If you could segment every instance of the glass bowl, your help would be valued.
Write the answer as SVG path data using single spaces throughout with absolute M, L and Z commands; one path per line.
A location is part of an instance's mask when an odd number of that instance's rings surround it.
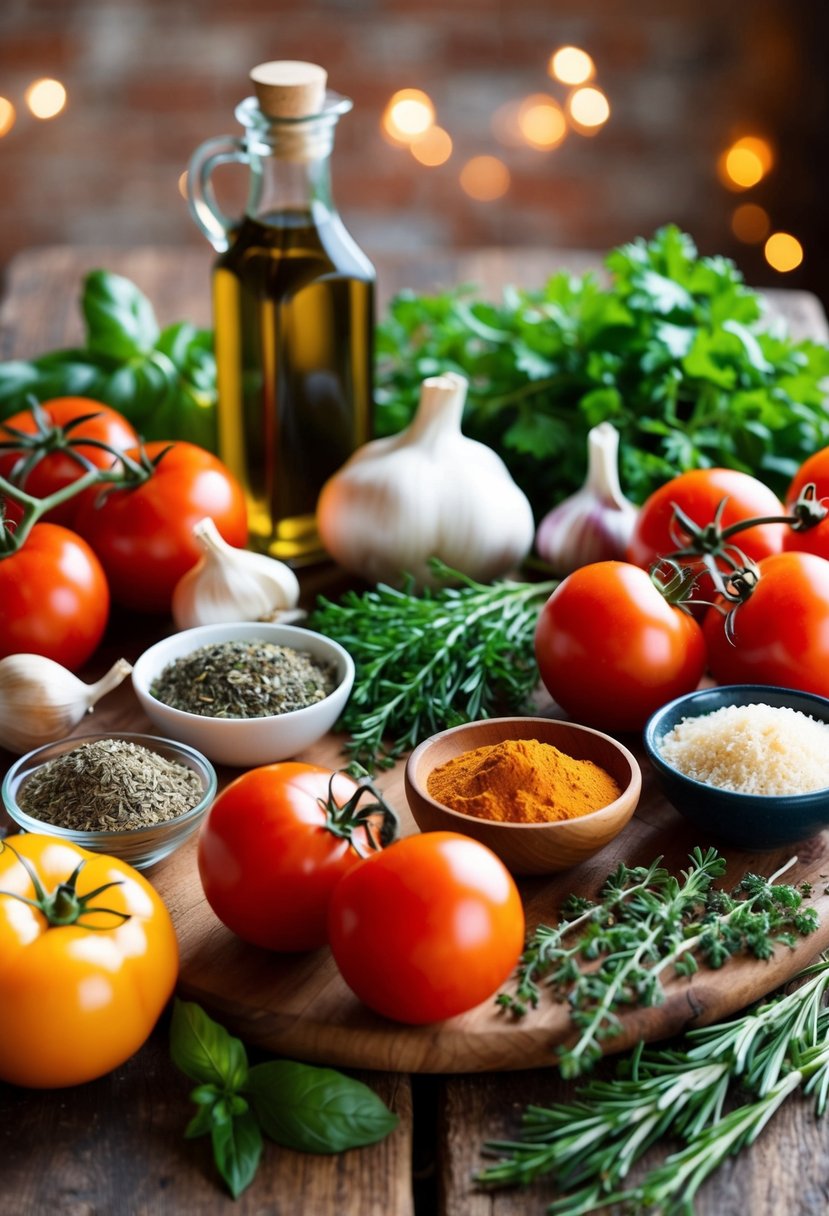
M 83 848 L 117 857 L 140 870 L 155 864 L 173 852 L 198 828 L 216 794 L 217 776 L 210 762 L 195 749 L 168 739 L 138 733 L 101 732 L 66 738 L 38 748 L 19 758 L 8 771 L 2 785 L 2 799 L 9 815 L 23 831 L 50 835 Z M 105 739 L 117 739 L 143 746 L 170 761 L 182 764 L 198 774 L 203 794 L 195 806 L 173 819 L 154 825 L 123 830 L 79 830 L 56 826 L 35 818 L 20 807 L 17 795 L 28 778 L 44 764 L 86 743 Z

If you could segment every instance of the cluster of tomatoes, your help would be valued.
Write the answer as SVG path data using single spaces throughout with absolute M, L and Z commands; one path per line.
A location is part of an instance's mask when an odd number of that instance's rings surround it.
M 523 950 L 525 923 L 522 902 L 513 878 L 496 855 L 473 839 L 451 832 L 426 832 L 378 847 L 371 821 L 344 833 L 338 813 L 360 790 L 352 777 L 301 762 L 284 762 L 250 769 L 225 788 L 213 804 L 199 834 L 198 865 L 205 896 L 219 919 L 243 940 L 273 951 L 307 951 L 329 945 L 340 972 L 352 991 L 375 1012 L 404 1023 L 423 1024 L 454 1016 L 486 1000 L 509 977 Z
M 606 730 L 637 731 L 663 703 L 693 690 L 707 670 L 716 682 L 767 684 L 829 696 L 829 518 L 801 531 L 787 522 L 762 522 L 734 533 L 731 528 L 749 520 L 776 521 L 787 517 L 806 486 L 814 485 L 814 500 L 829 499 L 829 451 L 827 447 L 806 460 L 792 481 L 784 504 L 762 483 L 745 473 L 723 469 L 698 470 L 680 475 L 656 491 L 642 507 L 624 561 L 599 562 L 578 569 L 560 584 L 541 612 L 536 633 L 536 655 L 542 679 L 553 698 L 576 719 Z M 725 580 L 743 588 L 733 600 L 719 593 L 697 557 L 679 556 L 677 566 L 700 570 L 690 602 L 674 603 L 665 592 L 665 557 L 682 551 L 676 507 L 702 531 L 717 518 L 726 537 L 730 561 L 713 557 Z
M 154 466 L 150 475 L 136 483 L 93 485 L 50 510 L 42 523 L 37 521 L 22 546 L 0 557 L 0 657 L 14 653 L 40 653 L 75 671 L 96 649 L 107 625 L 111 600 L 132 611 L 168 613 L 175 583 L 202 555 L 192 527 L 205 516 L 211 516 L 227 542 L 240 547 L 247 543 L 247 513 L 242 486 L 213 454 L 188 442 L 150 442 L 142 449 L 132 425 L 117 411 L 85 398 L 58 398 L 41 406 L 51 428 L 70 428 L 73 449 L 91 467 L 108 470 L 118 463 L 113 451 Z M 22 489 L 41 500 L 79 480 L 86 470 L 67 450 L 57 448 L 40 459 L 25 476 Z M 0 437 L 8 442 L 15 431 L 33 436 L 38 426 L 30 410 L 8 419 Z M 0 452 L 0 476 L 10 479 L 22 452 L 9 448 Z M 12 535 L 21 515 L 17 503 L 6 500 L 7 527 Z

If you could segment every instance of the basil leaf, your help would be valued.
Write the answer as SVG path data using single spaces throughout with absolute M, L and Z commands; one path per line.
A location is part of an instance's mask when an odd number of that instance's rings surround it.
M 333 1070 L 290 1061 L 272 1061 L 252 1067 L 245 1088 L 261 1125 L 268 1136 L 283 1147 L 314 1153 L 335 1153 L 381 1140 L 397 1126 L 398 1118 L 367 1085 Z
M 170 1045 L 173 1062 L 190 1080 L 218 1085 L 225 1091 L 236 1091 L 244 1087 L 248 1076 L 247 1056 L 242 1042 L 228 1033 L 224 1028 L 214 1021 L 196 1004 L 175 999 L 170 1034 Z
M 101 270 L 96 270 L 87 275 L 84 284 L 81 306 L 87 327 L 87 345 L 90 350 L 121 358 L 127 358 L 146 353 L 153 348 L 159 337 L 159 329 L 152 306 L 146 296 L 129 280 L 124 277 Z
M 186 1139 L 194 1139 L 208 1134 L 212 1134 L 214 1124 L 212 1110 L 212 1106 L 202 1106 L 190 1121 L 186 1127 L 184 1135 Z
M 220 1123 L 213 1122 L 211 1132 L 214 1160 L 234 1199 L 244 1191 L 254 1178 L 259 1164 L 263 1147 L 261 1132 L 252 1114 L 248 1111 Z

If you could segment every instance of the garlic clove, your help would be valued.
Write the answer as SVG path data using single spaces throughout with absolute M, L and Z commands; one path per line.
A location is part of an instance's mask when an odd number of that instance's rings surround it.
M 60 664 L 44 656 L 29 654 L 15 654 L 0 660 L 0 746 L 19 754 L 67 735 L 95 705 L 99 699 L 118 686 L 133 669 L 125 659 L 119 659 L 103 677 L 93 684 L 86 684 Z
M 623 560 L 639 509 L 624 497 L 619 481 L 618 470 L 619 433 L 613 425 L 606 421 L 593 428 L 588 435 L 588 474 L 583 488 L 556 506 L 543 518 L 536 532 L 535 547 L 538 554 L 556 574 L 564 576 L 581 566 L 603 560 Z
M 172 615 L 178 629 L 225 622 L 276 619 L 275 614 L 295 610 L 301 590 L 295 574 L 286 564 L 273 558 L 229 545 L 219 533 L 212 519 L 205 518 L 195 525 L 193 531 L 204 551 L 201 560 L 181 578 L 175 588 L 172 601 Z

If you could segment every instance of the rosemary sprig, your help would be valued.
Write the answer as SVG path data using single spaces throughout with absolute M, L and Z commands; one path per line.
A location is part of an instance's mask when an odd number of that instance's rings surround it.
M 363 593 L 349 592 L 337 603 L 321 597 L 307 624 L 342 644 L 355 660 L 356 676 L 351 698 L 337 726 L 351 735 L 346 748 L 366 767 L 387 767 L 404 752 L 437 731 L 498 712 L 518 712 L 525 709 L 538 680 L 533 645 L 538 612 L 555 587 L 555 582 L 528 583 L 501 581 L 489 585 L 473 581 L 432 558 L 431 565 L 437 576 L 460 584 L 414 594 L 411 581 L 400 590 L 383 584 Z
M 578 1038 L 572 1047 L 560 1051 L 558 1061 L 563 1077 L 571 1078 L 588 1071 L 602 1053 L 602 1042 L 620 1032 L 619 1010 L 627 1006 L 659 1004 L 663 999 L 662 977 L 667 970 L 688 976 L 697 970 L 700 961 L 716 969 L 737 953 L 749 953 L 758 958 L 770 958 L 777 943 L 793 946 L 798 935 L 806 935 L 818 927 L 815 910 L 802 907 L 802 891 L 777 881 L 792 861 L 768 878 L 747 873 L 732 894 L 712 886 L 725 870 L 725 861 L 715 849 L 694 849 L 690 856 L 691 866 L 677 879 L 661 866 L 659 857 L 648 869 L 620 866 L 608 877 L 595 904 L 579 901 L 565 906 L 565 916 L 555 927 L 539 926 L 531 937 L 517 969 L 514 992 L 500 993 L 496 1003 L 520 1017 L 540 1000 L 543 983 L 559 1001 L 567 999 Z
M 489 1142 L 483 1152 L 498 1159 L 477 1177 L 482 1186 L 524 1185 L 543 1175 L 551 1177 L 563 1194 L 547 1209 L 552 1216 L 583 1216 L 616 1205 L 657 1210 L 665 1216 L 692 1212 L 696 1190 L 725 1159 L 753 1142 L 786 1098 L 798 1088 L 814 1095 L 816 1116 L 824 1114 L 829 1094 L 829 1012 L 824 1006 L 829 983 L 829 961 L 824 960 L 801 973 L 802 985 L 784 996 L 764 1002 L 734 1020 L 688 1032 L 682 1049 L 643 1050 L 642 1043 L 618 1066 L 613 1081 L 591 1080 L 578 1089 L 575 1101 L 548 1108 L 533 1106 L 525 1110 L 520 1140 Z M 629 1170 L 655 1142 L 669 1133 L 685 1141 L 685 1147 L 669 1156 L 638 1185 L 624 1189 Z M 750 1100 L 723 1115 L 724 1099 L 738 1086 L 750 1095 Z

